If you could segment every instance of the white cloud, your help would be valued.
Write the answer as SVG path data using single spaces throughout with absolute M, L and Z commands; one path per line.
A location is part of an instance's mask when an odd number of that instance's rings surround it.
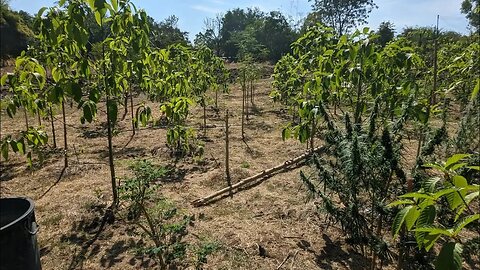
M 227 3 L 223 0 L 209 0 L 209 2 L 212 2 L 210 3 L 220 5 L 224 5 Z
M 194 5 L 189 7 L 195 10 L 203 12 L 210 13 L 214 14 L 222 12 L 222 10 L 217 8 L 204 5 Z

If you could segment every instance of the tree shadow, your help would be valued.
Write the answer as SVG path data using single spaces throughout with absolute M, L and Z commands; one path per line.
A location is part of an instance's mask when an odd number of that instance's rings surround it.
M 117 151 L 114 151 L 114 155 L 115 159 L 130 158 L 135 158 L 147 156 L 146 155 L 147 152 L 145 148 L 141 147 L 125 147 Z M 98 154 L 101 159 L 103 159 L 108 158 L 109 154 L 109 152 L 107 148 L 101 148 L 103 149 L 98 149 L 91 152 L 94 154 Z
M 23 164 L 20 162 L 12 163 L 2 162 L 0 165 L 0 182 L 6 182 L 11 180 L 15 178 L 16 176 L 14 168 L 21 166 Z
M 98 253 L 100 246 L 95 244 L 95 243 L 105 229 L 107 223 L 111 225 L 114 221 L 114 215 L 111 207 L 94 206 L 92 208 L 93 212 L 93 218 L 90 216 L 77 222 L 73 223 L 70 233 L 63 235 L 60 239 L 61 242 L 65 242 L 72 243 L 81 249 L 77 252 L 77 248 L 76 248 L 69 265 L 68 269 L 82 269 L 84 261 Z M 87 253 L 93 245 L 93 247 L 87 256 Z
M 326 245 L 320 253 L 318 254 L 314 252 L 316 258 L 315 259 L 316 264 L 322 269 L 332 269 L 332 263 L 335 262 L 340 264 L 344 267 L 348 269 L 357 269 L 359 270 L 368 268 L 368 262 L 367 258 L 356 252 L 352 250 L 348 250 L 346 251 L 341 248 L 342 244 L 338 241 L 333 242 L 329 236 L 323 233 L 322 237 L 324 240 Z
M 64 166 L 58 178 L 57 177 L 57 181 L 52 184 L 38 199 L 42 199 L 45 195 L 49 193 L 51 189 L 57 185 L 60 181 L 64 175 L 67 168 L 67 167 Z
M 124 253 L 132 246 L 132 241 L 134 245 L 135 243 L 131 239 L 128 244 L 125 240 L 122 240 L 115 242 L 110 248 L 106 250 L 105 255 L 103 255 L 100 261 L 100 263 L 103 268 L 107 267 L 111 267 L 117 263 L 121 262 L 124 258 L 124 256 L 120 256 Z
M 99 125 L 95 125 L 94 129 L 93 130 L 91 129 L 87 126 L 81 126 L 80 128 L 82 132 L 80 136 L 87 139 L 91 139 L 105 137 L 108 135 L 107 123 L 105 122 L 103 122 Z

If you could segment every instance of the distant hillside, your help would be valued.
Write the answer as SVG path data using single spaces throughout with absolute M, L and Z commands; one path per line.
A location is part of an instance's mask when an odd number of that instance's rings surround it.
M 26 49 L 28 43 L 34 36 L 32 29 L 33 19 L 29 14 L 23 11 L 18 12 L 10 10 L 10 8 L 4 2 L 0 6 L 0 58 L 5 59 L 18 56 L 22 51 Z

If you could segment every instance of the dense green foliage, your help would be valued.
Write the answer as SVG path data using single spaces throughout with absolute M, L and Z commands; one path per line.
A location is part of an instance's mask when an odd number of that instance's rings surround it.
M 461 7 L 461 12 L 465 14 L 470 24 L 473 28 L 473 30 L 478 32 L 480 29 L 480 8 L 479 1 L 477 0 L 463 0 Z
M 317 23 L 322 23 L 332 28 L 340 35 L 348 33 L 351 29 L 360 24 L 366 23 L 369 14 L 373 9 L 377 7 L 373 0 L 313 0 L 308 0 L 311 2 L 315 2 L 312 5 L 314 17 Z
M 222 55 L 227 58 L 240 60 L 247 55 L 254 56 L 256 60 L 262 61 L 267 60 L 274 62 L 278 60 L 283 55 L 290 52 L 290 44 L 296 39 L 297 35 L 283 14 L 276 11 L 265 13 L 257 9 L 248 9 L 246 10 L 237 8 L 226 12 L 223 16 L 207 21 L 205 31 L 198 34 L 195 40 L 195 45 L 205 45 L 216 52 L 217 55 Z
M 185 155 L 195 151 L 195 135 L 192 130 L 184 125 L 191 106 L 197 102 L 205 107 L 207 103 L 206 92 L 210 90 L 215 91 L 225 84 L 225 70 L 222 60 L 217 57 L 207 48 L 190 49 L 181 45 L 174 45 L 161 49 L 151 45 L 149 33 L 150 21 L 143 10 L 136 11 L 128 1 L 79 1 L 60 1 L 59 6 L 50 9 L 44 8 L 39 11 L 36 24 L 39 32 L 37 45 L 17 59 L 15 73 L 9 73 L 2 77 L 2 85 L 7 85 L 9 93 L 2 103 L 11 118 L 21 108 L 25 109 L 25 113 L 45 114 L 52 113 L 52 109 L 57 106 L 61 107 L 65 125 L 65 101 L 75 102 L 82 113 L 80 123 L 90 123 L 97 120 L 98 103 L 104 103 L 107 109 L 106 119 L 107 125 L 109 157 L 114 198 L 115 203 L 117 200 L 112 138 L 116 123 L 119 117 L 120 99 L 132 98 L 134 90 L 143 93 L 152 101 L 161 103 L 160 107 L 168 119 L 167 141 L 175 154 Z M 27 122 L 27 132 L 20 134 L 18 138 L 10 136 L 2 139 L 2 151 L 4 158 L 8 157 L 8 149 L 26 154 L 31 161 L 31 152 L 23 147 L 18 148 L 19 142 L 26 141 L 26 136 L 37 130 L 29 127 Z M 131 104 L 133 130 L 137 129 L 140 124 L 147 125 L 152 114 L 148 106 L 142 104 L 136 109 Z M 96 53 L 89 53 L 89 14 L 93 14 L 100 33 Z M 64 128 L 65 167 L 68 166 L 67 157 L 68 150 L 66 128 Z M 41 139 L 33 147 L 37 148 L 46 143 L 46 139 Z
M 388 240 L 385 223 L 392 223 L 397 212 L 388 208 L 387 204 L 408 191 L 429 181 L 430 176 L 422 165 L 455 152 L 473 153 L 478 157 L 479 145 L 478 136 L 472 135 L 478 128 L 474 126 L 479 115 L 478 105 L 478 72 L 475 68 L 480 62 L 474 50 L 478 45 L 469 38 L 458 38 L 445 33 L 442 37 L 430 31 L 432 40 L 442 44 L 439 50 L 436 44 L 432 47 L 439 52 L 437 56 L 431 56 L 426 47 L 431 45 L 415 35 L 416 30 L 385 44 L 375 41 L 380 37 L 367 29 L 348 35 L 339 36 L 331 29 L 319 25 L 311 28 L 293 44 L 293 54 L 285 56 L 275 66 L 273 98 L 287 106 L 293 118 L 292 123 L 286 126 L 282 133 L 284 139 L 293 137 L 315 149 L 315 139 L 323 141 L 326 147 L 325 153 L 312 160 L 312 174 L 300 173 L 312 199 L 320 200 L 319 210 L 331 217 L 333 222 L 339 222 L 349 244 L 370 258 L 372 269 L 376 268 L 380 259 L 380 266 L 394 261 L 395 245 Z M 399 267 L 424 267 L 430 263 L 409 259 L 425 251 L 407 249 L 408 235 L 403 234 L 397 245 Z M 415 165 L 410 169 L 402 160 L 405 154 L 404 139 L 410 137 L 410 131 L 419 137 Z M 448 134 L 447 123 L 457 117 L 461 118 L 458 134 Z M 451 104 L 459 105 L 467 109 L 460 112 L 460 116 L 451 115 Z M 340 120 L 344 123 L 341 128 L 337 125 Z M 434 62 L 440 68 L 432 68 Z
M 466 173 L 480 171 L 479 166 L 468 166 L 469 155 L 458 154 L 449 158 L 444 165 L 432 164 L 424 165 L 428 168 L 434 168 L 443 174 L 443 178 L 433 177 L 423 182 L 422 187 L 416 192 L 412 192 L 399 196 L 400 200 L 393 202 L 389 206 L 403 205 L 403 207 L 397 214 L 392 226 L 394 236 L 398 235 L 404 224 L 408 231 L 414 231 L 416 240 L 419 248 L 429 251 L 441 239 L 445 240 L 435 262 L 436 269 L 462 269 L 462 242 L 459 238 L 462 231 L 480 218 L 480 214 L 475 212 L 472 207 L 478 200 L 480 185 L 470 183 L 460 172 Z M 448 212 L 443 211 L 445 201 L 448 205 Z

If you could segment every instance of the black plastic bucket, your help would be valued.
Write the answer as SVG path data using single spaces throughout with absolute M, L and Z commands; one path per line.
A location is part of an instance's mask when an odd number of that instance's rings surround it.
M 0 270 L 40 270 L 41 268 L 39 252 L 36 235 L 38 231 L 38 226 L 35 220 L 34 207 L 33 201 L 27 198 L 2 198 L 0 201 Z

